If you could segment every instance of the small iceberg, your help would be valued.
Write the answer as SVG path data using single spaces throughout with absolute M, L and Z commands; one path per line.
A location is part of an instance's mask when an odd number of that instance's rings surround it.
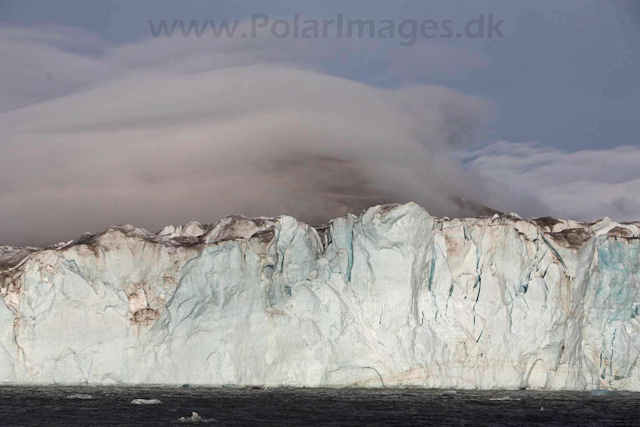
M 67 396 L 66 395 L 66 399 L 70 399 L 87 400 L 91 400 L 95 399 L 95 397 L 89 394 L 72 394 Z
M 178 421 L 183 423 L 187 422 L 196 423 L 207 423 L 215 421 L 214 419 L 204 419 L 196 412 L 192 412 L 192 413 L 191 417 L 187 418 L 188 417 L 181 417 Z
M 441 392 L 441 396 L 453 396 L 457 394 L 458 393 L 454 390 L 443 390 L 445 391 Z
M 154 405 L 163 403 L 160 400 L 156 399 L 133 399 L 130 404 L 141 405 Z
M 512 398 L 508 396 L 503 397 L 491 398 L 489 399 L 492 401 L 521 401 L 521 399 L 519 398 Z

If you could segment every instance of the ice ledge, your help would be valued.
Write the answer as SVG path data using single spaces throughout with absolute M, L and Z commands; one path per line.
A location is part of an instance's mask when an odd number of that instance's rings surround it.
M 104 236 L 116 234 L 162 244 L 182 246 L 190 246 L 197 244 L 215 243 L 223 240 L 246 239 L 257 232 L 262 231 L 285 218 L 292 218 L 285 215 L 277 217 L 261 217 L 251 218 L 240 215 L 233 215 L 211 224 L 203 224 L 193 221 L 181 226 L 168 225 L 155 234 L 129 224 L 112 226 L 94 234 L 88 232 L 73 240 L 52 245 L 46 248 L 0 246 L 0 270 L 33 252 L 45 250 L 62 250 L 77 245 L 95 245 Z M 500 215 L 496 214 L 491 217 L 445 218 L 431 217 L 443 228 L 455 227 L 463 225 L 483 225 L 487 226 L 510 225 L 530 237 L 546 233 L 550 234 L 561 233 L 567 230 L 581 230 L 593 236 L 606 235 L 625 238 L 640 238 L 640 222 L 627 222 L 617 223 L 606 217 L 600 220 L 591 222 L 570 220 L 547 217 L 524 219 L 514 213 Z M 403 204 L 380 205 L 369 208 L 357 217 L 351 214 L 341 218 L 332 220 L 325 224 L 314 228 L 326 231 L 334 221 L 350 217 L 356 218 L 387 217 L 401 216 L 408 210 L 429 214 L 425 209 L 413 202 Z M 304 224 L 301 220 L 296 222 Z

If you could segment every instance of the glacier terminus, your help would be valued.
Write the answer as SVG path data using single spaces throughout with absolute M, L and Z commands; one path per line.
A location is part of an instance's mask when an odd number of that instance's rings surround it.
M 273 218 L 228 217 L 214 224 L 193 224 L 166 227 L 156 234 L 131 226 L 118 226 L 44 249 L 0 247 L 0 383 L 39 384 L 188 384 L 281 387 L 400 387 L 409 386 L 443 388 L 589 390 L 595 389 L 640 390 L 640 223 L 590 222 L 544 218 L 525 220 L 514 214 L 480 218 L 436 218 L 416 204 L 374 206 L 358 216 L 347 215 L 315 228 L 288 216 Z

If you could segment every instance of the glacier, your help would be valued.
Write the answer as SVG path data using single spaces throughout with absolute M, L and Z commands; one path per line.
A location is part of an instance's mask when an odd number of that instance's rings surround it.
M 168 226 L 156 234 L 129 225 L 114 227 L 45 249 L 0 247 L 0 382 L 42 384 L 196 384 L 216 386 L 377 387 L 412 387 L 501 389 L 640 390 L 640 223 L 617 223 L 607 218 L 593 223 L 549 218 L 523 219 L 513 214 L 474 218 L 435 218 L 415 203 L 374 206 L 358 216 L 347 215 L 315 228 L 286 215 L 274 218 L 228 217 L 214 224 L 189 223 L 183 226 Z

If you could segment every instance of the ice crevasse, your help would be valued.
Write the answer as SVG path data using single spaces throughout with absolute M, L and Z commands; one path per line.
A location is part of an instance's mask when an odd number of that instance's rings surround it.
M 228 217 L 212 225 L 168 226 L 156 234 L 130 226 L 118 226 L 44 249 L 0 246 L 0 383 L 177 384 L 288 386 L 449 387 L 460 388 L 613 389 L 640 390 L 640 223 L 616 223 L 608 219 L 590 223 L 548 218 L 525 220 L 513 214 L 482 218 L 449 219 L 432 217 L 421 206 L 412 204 L 375 206 L 359 216 L 347 215 L 315 228 L 288 216 L 273 218 Z

